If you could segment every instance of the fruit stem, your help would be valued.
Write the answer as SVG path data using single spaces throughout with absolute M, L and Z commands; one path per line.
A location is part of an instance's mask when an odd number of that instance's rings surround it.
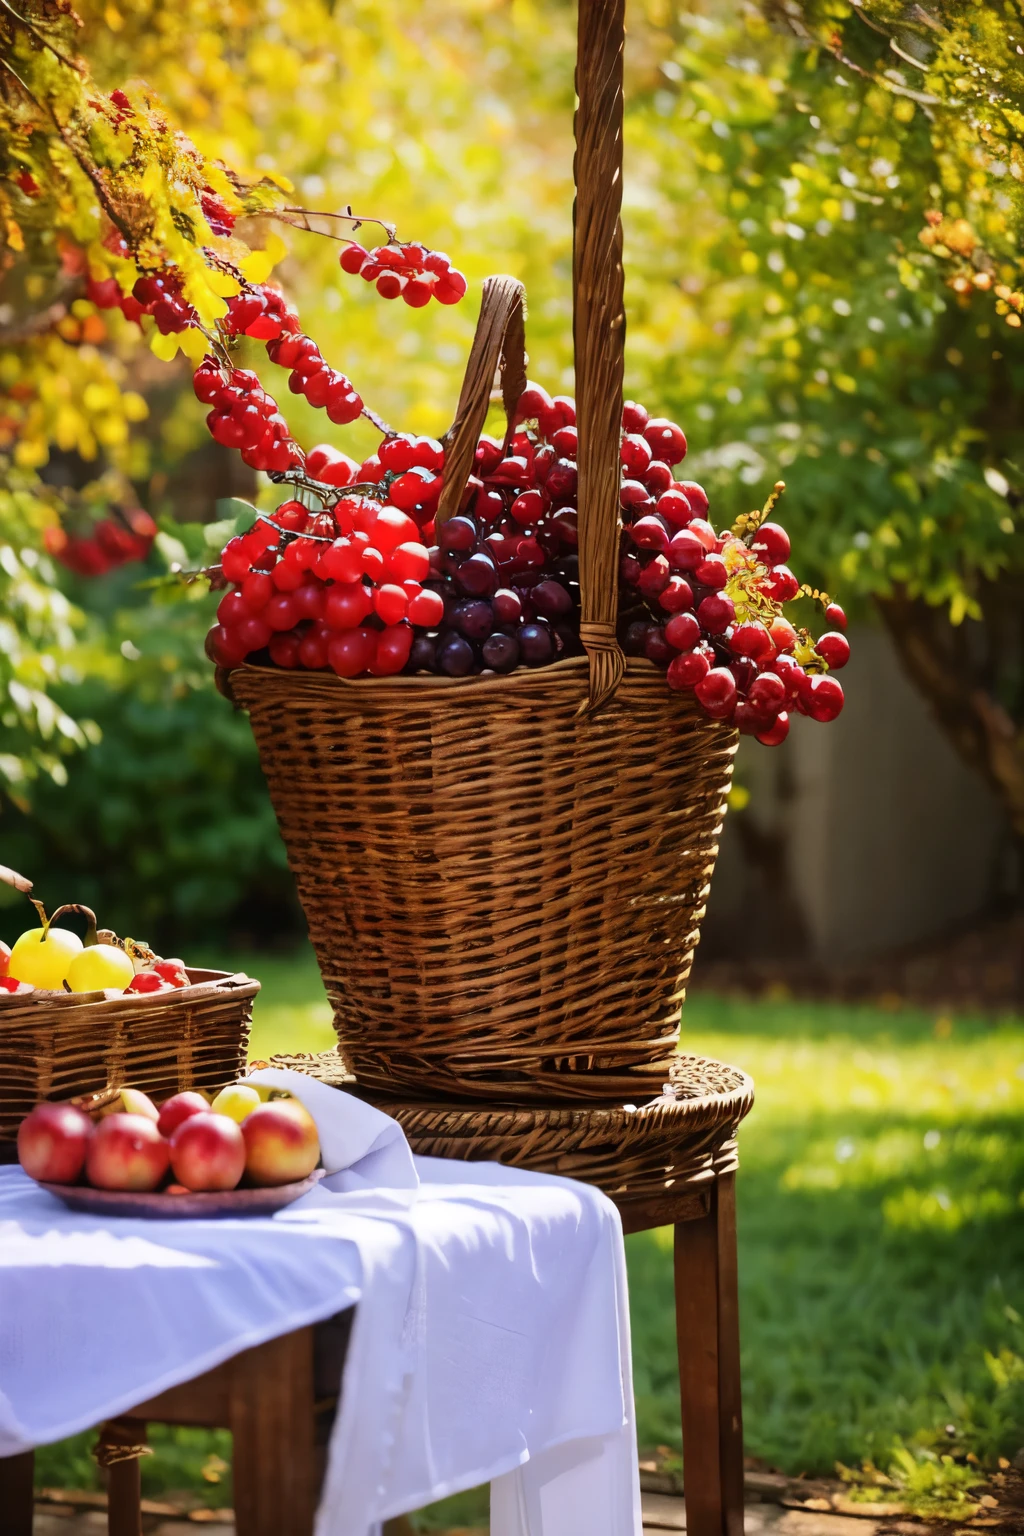
M 88 907 L 83 904 L 75 903 L 67 903 L 55 910 L 48 922 L 44 922 L 44 937 L 50 926 L 58 917 L 67 912 L 73 912 L 85 916 L 88 920 L 87 930 L 83 942 L 84 947 L 91 947 L 97 944 L 97 922 L 94 912 Z M 34 903 L 44 916 L 41 904 Z
M 29 897 L 31 903 L 36 909 L 40 920 L 44 941 L 48 932 L 51 920 L 47 918 L 45 908 L 42 902 L 38 898 Z

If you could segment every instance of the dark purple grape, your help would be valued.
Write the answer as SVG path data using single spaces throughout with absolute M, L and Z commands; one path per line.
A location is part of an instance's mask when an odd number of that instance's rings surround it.
M 627 625 L 622 642 L 622 646 L 626 655 L 639 656 L 645 654 L 645 646 L 647 635 L 650 629 L 654 627 L 650 621 L 645 619 L 639 619 L 631 622 Z
M 579 584 L 579 563 L 578 556 L 574 553 L 570 553 L 563 556 L 556 567 L 568 582 Z
M 551 620 L 562 618 L 572 610 L 573 602 L 568 590 L 556 580 L 549 578 L 541 581 L 533 590 L 532 597 L 535 608 L 540 615 Z
M 486 638 L 494 627 L 494 616 L 491 603 L 484 598 L 460 600 L 452 606 L 450 613 L 450 621 L 458 631 L 471 640 L 481 640 Z
M 445 555 L 439 545 L 435 544 L 429 548 L 428 553 L 430 562 L 429 577 L 433 580 L 442 579 L 445 573 Z
M 463 562 L 458 572 L 457 580 L 462 592 L 474 597 L 491 595 L 497 589 L 497 570 L 493 560 L 487 555 L 477 551 Z
M 436 663 L 437 641 L 433 638 L 424 634 L 417 634 L 414 638 L 406 668 L 406 672 L 434 671 Z
M 478 530 L 474 521 L 469 517 L 457 515 L 442 523 L 437 532 L 439 546 L 446 552 L 468 553 L 476 544 L 478 537 Z
M 544 482 L 545 488 L 554 501 L 574 497 L 577 486 L 577 468 L 573 461 L 560 457 L 552 465 Z
M 644 654 L 653 662 L 659 665 L 665 665 L 673 658 L 676 653 L 666 640 L 662 626 L 652 624 L 649 628 L 645 641 Z
M 448 633 L 439 640 L 437 648 L 437 667 L 443 673 L 450 676 L 464 676 L 472 671 L 476 663 L 476 657 L 472 645 L 462 636 L 457 633 Z
M 499 588 L 495 593 L 492 599 L 492 606 L 495 619 L 499 624 L 509 624 L 518 623 L 522 616 L 523 610 L 522 600 L 518 593 L 508 588 Z
M 516 637 L 496 631 L 484 641 L 481 652 L 484 665 L 496 671 L 503 672 L 510 671 L 517 665 L 520 655 L 520 646 Z
M 449 551 L 442 554 L 441 560 L 444 576 L 452 578 L 457 577 L 466 557 L 462 553 L 455 551 Z
M 575 507 L 566 507 L 556 513 L 551 520 L 551 527 L 557 532 L 562 548 L 575 549 L 578 543 L 577 520 L 578 515 Z
M 546 625 L 535 623 L 525 623 L 519 627 L 517 635 L 523 660 L 533 666 L 542 665 L 552 660 L 554 653 L 554 644 L 551 631 Z
M 571 622 L 562 622 L 554 625 L 554 632 L 560 656 L 579 654 L 582 648 L 578 632 Z

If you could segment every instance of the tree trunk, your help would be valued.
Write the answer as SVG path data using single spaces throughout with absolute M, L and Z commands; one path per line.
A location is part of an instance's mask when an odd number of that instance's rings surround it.
M 1024 582 L 1007 576 L 998 582 L 983 583 L 978 593 L 983 619 L 953 626 L 945 609 L 934 607 L 900 589 L 876 602 L 907 674 L 928 703 L 934 718 L 961 758 L 983 776 L 1003 806 L 1017 837 L 1024 838 L 1024 635 Z

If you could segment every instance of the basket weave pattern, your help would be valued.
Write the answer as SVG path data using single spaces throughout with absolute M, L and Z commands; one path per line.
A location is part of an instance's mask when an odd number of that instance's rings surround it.
M 10 1154 L 21 1119 L 42 1099 L 62 1100 L 110 1087 L 134 1086 L 159 1099 L 193 1087 L 217 1090 L 238 1077 L 245 1067 L 253 1001 L 260 983 L 242 974 L 189 969 L 190 987 L 154 995 L 33 993 L 0 995 L 0 1160 Z
M 351 683 L 333 677 L 244 667 L 231 675 L 232 694 L 248 710 L 346 1058 L 361 1085 L 422 1097 L 456 1095 L 510 1101 L 623 1097 L 660 1087 L 677 1043 L 679 1013 L 717 848 L 736 739 L 682 697 L 670 695 L 659 672 L 647 662 L 633 662 L 613 699 L 595 716 L 577 715 L 587 684 L 586 661 L 581 659 L 507 677 L 458 680 L 404 678 Z
M 737 1127 L 753 1105 L 754 1085 L 747 1075 L 733 1066 L 696 1056 L 678 1055 L 671 1066 L 669 1091 L 635 1109 L 621 1105 L 565 1107 L 525 1106 L 500 1109 L 406 1101 L 370 1094 L 371 1101 L 399 1121 L 416 1155 L 494 1161 L 572 1178 L 596 1185 L 619 1203 L 641 1201 L 689 1188 L 700 1189 L 738 1168 Z M 322 1054 L 274 1057 L 272 1064 L 308 1073 L 330 1084 L 351 1090 L 354 1085 L 343 1058 L 335 1051 Z

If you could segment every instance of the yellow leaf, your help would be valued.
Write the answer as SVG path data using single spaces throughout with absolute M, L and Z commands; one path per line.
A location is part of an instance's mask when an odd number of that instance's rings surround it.
M 23 252 L 25 248 L 23 235 L 19 224 L 12 218 L 8 217 L 5 221 L 7 242 L 11 249 L 18 252 Z
M 207 270 L 206 283 L 213 293 L 225 298 L 233 297 L 241 291 L 240 284 L 231 274 L 212 268 Z
M 194 363 L 200 362 L 210 349 L 209 341 L 202 331 L 192 326 L 180 334 L 180 349 Z
M 155 356 L 164 361 L 171 361 L 176 356 L 179 349 L 179 338 L 177 334 L 165 335 L 156 330 L 150 341 L 150 347 Z
M 267 251 L 252 251 L 240 261 L 240 271 L 251 283 L 262 283 L 270 276 L 275 263 Z

